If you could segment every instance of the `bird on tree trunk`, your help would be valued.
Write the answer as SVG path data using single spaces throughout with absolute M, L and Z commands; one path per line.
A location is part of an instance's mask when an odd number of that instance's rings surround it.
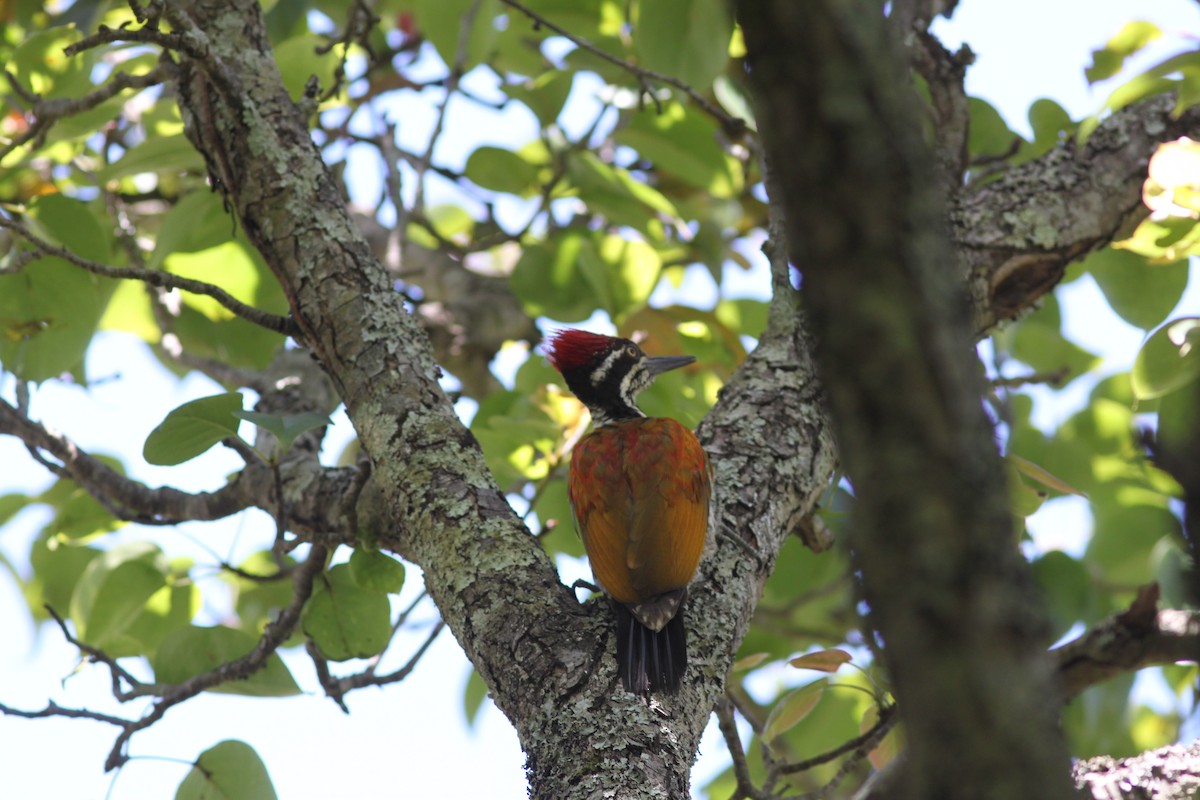
M 673 692 L 678 688 L 687 666 L 686 639 L 683 610 L 688 585 L 695 574 L 706 541 L 711 487 L 709 462 L 695 434 L 671 418 L 648 418 L 637 406 L 634 399 L 661 373 L 694 363 L 694 356 L 648 356 L 631 340 L 569 329 L 553 333 L 546 346 L 548 361 L 562 374 L 569 388 L 591 412 L 594 429 L 574 447 L 568 478 L 568 492 L 576 523 L 597 583 L 613 601 L 617 619 L 617 661 L 619 673 L 626 690 L 644 696 L 652 692 Z

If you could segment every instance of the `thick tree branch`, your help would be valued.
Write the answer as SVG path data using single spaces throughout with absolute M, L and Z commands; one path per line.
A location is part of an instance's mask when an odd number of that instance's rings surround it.
M 1067 265 L 1129 230 L 1148 213 L 1140 198 L 1149 159 L 1158 144 L 1185 135 L 1200 137 L 1200 107 L 1189 108 L 1179 118 L 1173 118 L 1174 97 L 1160 96 L 1123 109 L 1104 121 L 1081 148 L 1070 136 L 1041 158 L 1003 171 L 997 180 L 963 190 L 949 201 L 950 232 L 969 292 L 977 336 L 1026 308 L 1060 281 Z
M 28 446 L 48 453 L 59 461 L 67 475 L 109 508 L 118 518 L 148 524 L 167 525 L 189 520 L 211 520 L 225 517 L 250 507 L 252 500 L 240 484 L 240 478 L 233 480 L 216 492 L 189 493 L 170 487 L 152 489 L 139 482 L 129 479 L 79 448 L 72 440 L 25 417 L 18 409 L 0 399 L 0 433 L 16 436 Z
M 1129 609 L 1102 622 L 1078 638 L 1050 651 L 1057 666 L 1059 680 L 1064 696 L 1069 699 L 1090 686 L 1125 673 L 1151 666 L 1169 664 L 1181 661 L 1200 663 L 1200 612 L 1194 611 L 1156 608 L 1159 594 L 1157 583 L 1144 587 Z
M 1200 741 L 1186 745 L 1177 744 L 1146 752 L 1128 758 L 1116 759 L 1109 756 L 1102 756 L 1075 763 L 1072 770 L 1076 785 L 1084 792 L 1084 796 L 1100 800 L 1194 800 L 1200 793 Z

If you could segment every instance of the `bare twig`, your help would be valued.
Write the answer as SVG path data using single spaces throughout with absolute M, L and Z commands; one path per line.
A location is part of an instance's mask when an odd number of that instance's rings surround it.
M 543 16 L 525 6 L 516 0 L 500 0 L 505 4 L 524 14 L 534 22 L 535 27 L 545 27 L 598 57 L 623 69 L 634 75 L 645 89 L 647 80 L 671 86 L 683 92 L 702 109 L 720 123 L 728 136 L 734 138 L 741 135 L 746 129 L 746 121 L 728 114 L 680 79 L 629 63 L 605 51 L 548 20 Z M 647 92 L 653 97 L 653 92 Z
M 876 723 L 866 732 L 822 754 L 800 761 L 787 764 L 780 767 L 780 772 L 784 774 L 795 774 L 829 762 L 847 753 L 861 749 L 863 754 L 869 751 L 897 721 L 896 706 L 892 704 L 880 706 Z
M 767 796 L 754 785 L 739 734 L 736 727 L 733 704 L 727 695 L 719 700 L 713 709 L 718 721 L 718 725 L 730 754 L 737 786 L 729 800 L 739 800 L 743 798 L 758 800 Z
M 245 656 L 177 685 L 165 688 L 149 712 L 139 719 L 125 726 L 114 743 L 105 764 L 106 771 L 119 767 L 129 759 L 126 748 L 131 737 L 138 731 L 149 727 L 162 718 L 169 709 L 219 684 L 248 677 L 261 668 L 267 660 L 292 633 L 299 621 L 301 611 L 312 591 L 313 579 L 324 567 L 328 552 L 324 546 L 314 545 L 307 560 L 297 569 L 293 577 L 294 587 L 292 600 L 276 619 L 268 623 L 255 649 Z
M 183 52 L 194 58 L 201 60 L 207 58 L 207 49 L 204 44 L 188 31 L 173 33 L 164 33 L 148 24 L 144 28 L 136 29 L 127 27 L 111 28 L 105 25 L 99 25 L 96 32 L 64 48 L 63 52 L 69 57 L 105 44 L 131 42 L 157 45 L 163 49 Z
M 143 690 L 147 685 L 135 678 L 118 663 L 116 659 L 110 656 L 102 650 L 93 647 L 77 639 L 70 631 L 65 621 L 51 605 L 47 604 L 43 607 L 58 625 L 66 641 L 76 647 L 91 659 L 104 664 L 110 671 L 113 697 L 123 702 L 143 694 Z
M 25 101 L 32 104 L 27 113 L 34 118 L 28 128 L 0 148 L 0 160 L 17 148 L 32 140 L 35 146 L 40 146 L 51 128 L 58 120 L 95 108 L 124 90 L 141 90 L 161 83 L 170 76 L 172 65 L 164 61 L 148 72 L 141 75 L 132 76 L 124 72 L 117 72 L 101 87 L 81 97 L 69 98 L 43 99 L 23 87 L 11 71 L 5 70 L 5 75 L 14 92 Z
M 138 280 L 153 286 L 180 290 L 211 297 L 236 316 L 275 332 L 288 336 L 298 337 L 300 333 L 298 328 L 290 318 L 271 314 L 243 303 L 215 285 L 174 275 L 165 271 L 142 269 L 131 267 L 114 267 L 80 257 L 71 251 L 40 238 L 19 221 L 5 216 L 0 216 L 0 228 L 7 229 L 28 242 L 42 254 L 57 257 L 91 273 L 114 279 Z
M 448 107 L 463 74 L 469 53 L 470 33 L 483 0 L 475 0 L 461 19 L 454 63 L 450 67 L 450 73 L 446 82 L 445 94 L 439 107 L 433 130 L 429 138 L 425 152 L 414 166 L 416 172 L 415 195 L 413 207 L 416 211 L 422 209 L 424 204 L 424 180 L 426 171 L 430 168 L 433 152 L 444 128 Z
M 134 723 L 130 720 L 100 713 L 85 709 L 77 709 L 62 707 L 50 700 L 45 708 L 39 711 L 30 711 L 18 709 L 0 703 L 0 714 L 31 719 L 53 717 L 79 718 L 96 720 L 120 727 L 126 727 Z
M 1013 388 L 1019 388 L 1026 385 L 1039 384 L 1045 384 L 1055 388 L 1059 388 L 1070 374 L 1070 368 L 1065 366 L 1056 370 L 1045 372 L 1040 372 L 1008 378 L 999 377 L 991 380 L 990 384 L 994 387 Z

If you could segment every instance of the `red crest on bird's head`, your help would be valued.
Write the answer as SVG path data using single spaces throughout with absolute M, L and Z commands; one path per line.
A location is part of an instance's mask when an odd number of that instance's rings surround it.
M 561 373 L 587 365 L 599 354 L 608 351 L 618 340 L 613 337 L 574 329 L 561 329 L 551 334 L 545 345 L 546 356 L 551 365 Z

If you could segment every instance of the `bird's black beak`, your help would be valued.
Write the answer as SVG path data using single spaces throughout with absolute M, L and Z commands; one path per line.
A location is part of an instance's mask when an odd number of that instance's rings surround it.
M 691 364 L 697 360 L 692 356 L 660 356 L 658 357 L 647 357 L 646 362 L 646 366 L 652 378 L 665 372 Z

